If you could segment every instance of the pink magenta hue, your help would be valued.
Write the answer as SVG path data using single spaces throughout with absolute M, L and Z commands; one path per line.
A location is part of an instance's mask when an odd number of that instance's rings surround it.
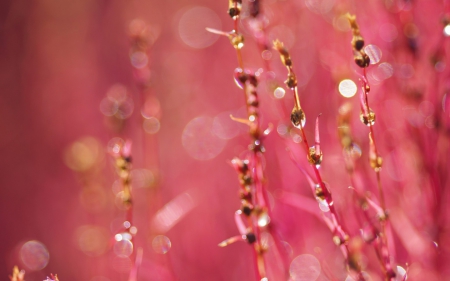
M 256 280 L 262 263 L 269 281 L 301 280 L 304 255 L 314 260 L 313 276 L 319 281 L 356 280 L 371 276 L 373 281 L 394 280 L 440 281 L 450 279 L 450 172 L 448 160 L 450 153 L 450 2 L 446 0 L 378 0 L 356 1 L 341 0 L 243 1 L 240 23 L 227 15 L 229 1 L 146 1 L 5 1 L 0 4 L 0 49 L 1 175 L 0 218 L 3 226 L 0 236 L 1 280 L 7 280 L 16 264 L 25 273 L 24 280 L 45 280 L 53 271 L 61 281 L 78 280 L 95 281 Z M 295 103 L 291 90 L 284 84 L 288 74 L 271 42 L 276 39 L 284 40 L 297 78 L 298 92 L 307 121 L 302 131 L 291 126 L 290 115 Z M 347 12 L 354 14 L 366 46 L 373 45 L 381 50 L 379 63 L 362 70 L 354 63 L 351 32 L 345 16 Z M 249 218 L 241 211 L 243 186 L 239 177 L 245 164 L 254 178 L 252 194 L 259 205 L 250 205 L 253 215 Z M 123 202 L 123 192 L 116 165 L 121 165 L 120 156 L 131 162 L 131 202 Z M 360 95 L 345 99 L 337 89 L 343 79 L 351 79 L 359 86 Z M 324 155 L 320 168 L 310 165 L 306 141 Z M 117 255 L 114 250 L 118 241 L 132 237 L 132 255 Z M 236 28 L 244 36 L 241 67 L 231 41 L 237 40 Z M 268 248 L 261 263 L 250 241 L 254 236 L 258 244 Z M 366 117 L 372 109 L 377 118 L 374 126 L 366 126 L 360 120 L 361 110 Z M 119 151 L 110 153 L 112 139 L 122 140 Z M 339 109 L 347 101 L 351 109 L 345 119 Z M 37 240 L 45 251 L 23 245 Z M 229 238 L 241 242 L 218 247 L 219 243 Z M 360 270 L 347 269 L 353 260 L 360 261 Z M 369 160 L 380 161 L 379 175 L 373 169 Z M 273 91 L 282 87 L 287 94 L 275 97 Z M 192 120 L 209 121 L 192 129 Z M 223 32 L 226 37 L 206 31 L 206 27 Z M 251 232 L 249 225 L 262 225 Z M 154 124 L 146 131 L 143 124 Z M 397 279 L 387 276 L 396 271 Z

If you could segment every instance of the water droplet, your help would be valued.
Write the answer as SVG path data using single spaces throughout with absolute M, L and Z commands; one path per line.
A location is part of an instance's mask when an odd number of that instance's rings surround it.
M 376 116 L 375 118 L 375 114 L 369 107 L 369 112 L 366 117 L 363 113 L 360 114 L 360 118 L 361 122 L 367 126 L 373 126 L 375 124 Z
M 320 184 L 316 184 L 315 187 L 315 191 L 314 189 L 316 199 L 319 200 L 325 200 L 325 196 L 322 188 Z
M 319 168 L 322 161 L 323 159 L 323 154 L 321 150 L 319 155 L 316 154 L 316 151 L 315 146 L 311 146 L 309 149 L 308 161 L 313 165 L 316 165 L 317 168 Z M 318 165 L 319 167 L 317 167 Z
M 290 116 L 293 126 L 299 129 L 302 128 L 304 128 L 306 121 L 306 117 L 304 111 L 301 109 L 294 108 L 291 113 L 291 116 Z
M 258 225 L 259 227 L 263 227 L 267 226 L 270 222 L 270 218 L 267 211 L 265 210 L 261 212 L 258 217 Z
M 126 239 L 122 239 L 120 240 L 115 242 L 113 249 L 114 252 L 117 256 L 122 257 L 128 257 L 132 254 L 133 250 L 133 244 L 130 240 Z
M 450 24 L 448 24 L 444 27 L 443 32 L 444 36 L 449 37 L 450 35 Z
M 21 259 L 25 266 L 29 269 L 33 271 L 40 270 L 46 267 L 49 261 L 50 256 L 48 251 L 44 244 L 38 241 L 33 240 L 27 242 L 21 247 L 20 254 Z
M 299 256 L 298 256 L 291 262 L 289 271 L 291 277 L 293 281 L 314 281 L 319 277 L 321 270 L 320 262 L 318 260 L 315 256 L 308 254 L 304 254 Z
M 172 245 L 170 240 L 167 236 L 161 235 L 157 235 L 152 241 L 152 247 L 155 252 L 159 254 L 165 254 L 170 250 Z
M 230 37 L 230 39 L 231 43 L 235 49 L 239 49 L 243 48 L 244 44 L 244 37 L 242 35 L 238 34 L 236 36 L 236 34 Z
M 328 204 L 326 200 L 319 200 L 318 198 L 319 207 L 322 212 L 329 212 L 330 210 L 329 204 Z
M 407 280 L 407 275 L 406 277 L 407 273 L 406 270 L 402 267 L 401 266 L 397 266 L 397 272 L 396 281 L 402 281 Z
M 241 89 L 243 89 L 245 81 L 247 77 L 243 70 L 240 68 L 236 68 L 234 71 L 234 80 L 237 86 Z
M 380 61 L 382 56 L 382 52 L 380 48 L 378 46 L 374 45 L 367 45 L 364 49 L 365 53 L 369 56 L 370 60 L 370 64 L 376 64 Z
M 362 150 L 361 149 L 356 143 L 352 143 L 349 147 L 345 148 L 344 147 L 344 152 L 350 157 L 356 160 L 356 159 L 360 158 L 362 154 Z

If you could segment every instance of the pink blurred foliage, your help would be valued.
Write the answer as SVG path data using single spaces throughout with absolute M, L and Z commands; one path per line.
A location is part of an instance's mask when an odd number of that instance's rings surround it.
M 0 111 L 2 115 L 0 145 L 2 149 L 0 217 L 4 227 L 1 235 L 0 254 L 4 261 L 0 273 L 6 280 L 15 264 L 26 271 L 25 281 L 43 280 L 52 272 L 57 272 L 61 280 L 117 281 L 122 280 L 256 280 L 256 250 L 246 243 L 248 224 L 241 211 L 239 174 L 243 175 L 237 159 L 249 159 L 249 126 L 229 119 L 247 119 L 244 92 L 235 85 L 234 72 L 238 65 L 235 50 L 226 37 L 205 32 L 207 27 L 228 32 L 234 30 L 233 20 L 227 15 L 228 1 L 71 1 L 39 0 L 30 2 L 5 0 L 0 3 Z M 292 93 L 283 83 L 287 73 L 272 45 L 272 40 L 281 39 L 289 51 L 298 81 L 298 89 L 307 121 L 304 130 L 307 140 L 323 153 L 320 171 L 326 189 L 330 191 L 338 219 L 349 238 L 345 245 L 369 280 L 386 280 L 375 250 L 380 242 L 376 237 L 383 211 L 377 187 L 377 178 L 369 160 L 378 152 L 383 159 L 381 177 L 387 214 L 386 234 L 389 262 L 396 272 L 398 265 L 407 270 L 408 280 L 448 280 L 450 276 L 449 193 L 448 167 L 450 126 L 449 67 L 450 5 L 448 1 L 408 0 L 359 1 L 327 0 L 244 0 L 238 27 L 246 40 L 241 51 L 246 72 L 258 74 L 257 98 L 260 130 L 273 129 L 263 138 L 265 153 L 259 158 L 266 204 L 270 207 L 270 231 L 262 235 L 267 250 L 263 255 L 269 280 L 347 280 L 349 259 L 333 241 L 334 221 L 329 212 L 322 212 L 314 195 L 317 182 L 301 140 L 303 135 L 291 125 L 290 116 L 294 103 Z M 367 68 L 367 81 L 353 60 L 351 31 L 344 15 L 349 12 L 355 15 L 366 45 L 375 44 L 382 52 L 381 61 Z M 369 128 L 360 122 L 360 108 L 367 113 L 358 93 L 350 99 L 339 94 L 339 83 L 345 79 L 352 79 L 359 89 L 368 81 L 370 107 L 375 113 L 376 153 L 370 143 Z M 123 204 L 123 184 L 116 173 L 117 159 L 131 159 L 132 205 Z M 361 157 L 349 161 L 343 152 L 342 136 L 338 129 L 343 119 L 351 129 L 353 141 L 361 150 Z M 240 242 L 218 248 L 220 242 L 237 235 Z M 261 4 L 257 21 L 248 14 L 256 14 L 255 1 Z M 298 269 L 312 269 L 301 279 Z M 367 211 L 360 207 L 361 201 L 367 202 Z M 351 107 L 340 107 L 348 101 Z

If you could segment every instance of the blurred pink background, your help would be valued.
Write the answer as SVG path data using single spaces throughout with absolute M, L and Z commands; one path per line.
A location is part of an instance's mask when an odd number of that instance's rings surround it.
M 228 115 L 245 117 L 243 92 L 234 83 L 233 72 L 237 65 L 236 53 L 227 38 L 207 33 L 205 27 L 228 31 L 234 27 L 227 13 L 228 1 L 105 1 L 5 0 L 0 3 L 0 121 L 1 173 L 0 217 L 3 227 L 0 237 L 1 275 L 4 281 L 15 264 L 26 270 L 26 281 L 39 281 L 56 272 L 62 281 L 78 280 L 101 281 L 127 280 L 131 259 L 117 257 L 112 246 L 114 237 L 126 214 L 118 206 L 113 185 L 117 178 L 107 147 L 113 136 L 132 140 L 133 167 L 142 184 L 134 186 L 134 225 L 138 228 L 133 247 L 143 249 L 143 260 L 137 280 L 255 280 L 251 247 L 242 242 L 219 249 L 218 243 L 238 233 L 233 216 L 240 207 L 238 177 L 229 162 L 244 151 L 250 141 L 246 126 L 229 121 Z M 339 95 L 338 86 L 343 79 L 359 80 L 350 47 L 351 33 L 342 15 L 349 11 L 356 15 L 367 44 L 375 44 L 383 53 L 380 63 L 369 68 L 371 106 L 377 114 L 376 130 L 381 153 L 385 161 L 382 179 L 393 226 L 391 250 L 393 267 L 410 265 L 409 280 L 449 280 L 448 193 L 448 147 L 449 103 L 444 95 L 448 89 L 448 44 L 440 19 L 447 11 L 446 1 L 413 1 L 270 0 L 261 2 L 268 43 L 278 37 L 290 51 L 299 80 L 302 104 L 307 116 L 306 130 L 308 138 L 313 139 L 313 120 L 321 112 L 321 133 L 324 161 L 321 170 L 333 193 L 336 207 L 350 234 L 358 236 L 359 229 L 344 163 L 336 125 L 339 106 L 349 100 L 353 105 L 353 133 L 363 151 L 358 167 L 363 185 L 377 197 L 375 175 L 368 164 L 368 131 L 359 120 L 358 96 L 348 99 Z M 279 201 L 282 190 L 303 195 L 315 204 L 304 176 L 289 159 L 286 147 L 290 147 L 301 164 L 309 171 L 306 159 L 294 133 L 282 133 L 290 128 L 289 115 L 293 103 L 291 91 L 273 93 L 278 86 L 283 88 L 286 71 L 274 51 L 267 61 L 274 73 L 268 73 L 255 41 L 245 22 L 240 26 L 246 39 L 243 54 L 246 68 L 264 70 L 258 89 L 264 129 L 270 122 L 275 128 L 265 141 L 266 186 L 271 195 L 274 215 L 271 221 L 286 244 L 289 262 L 299 255 L 312 254 L 320 263 L 318 280 L 331 280 L 329 272 L 338 280 L 347 280 L 343 255 L 333 243 L 331 234 L 320 218 L 319 208 L 305 211 Z M 138 18 L 149 25 L 154 43 L 147 48 L 150 82 L 143 92 L 137 75 L 144 75 L 130 64 L 130 23 Z M 116 119 L 103 115 L 100 104 L 114 85 L 124 86 L 134 106 L 131 116 L 123 121 L 123 130 L 115 130 Z M 367 244 L 364 248 L 366 270 L 374 280 L 383 280 L 372 248 Z M 142 126 L 142 91 L 152 106 L 153 121 L 145 131 Z M 24 242 L 39 241 L 30 253 L 23 249 Z M 163 245 L 153 241 L 158 234 L 171 240 Z M 279 261 L 269 253 L 268 258 L 277 269 Z M 38 251 L 38 255 L 27 264 L 26 257 Z M 384 62 L 388 70 L 377 67 Z M 169 251 L 161 255 L 161 247 Z

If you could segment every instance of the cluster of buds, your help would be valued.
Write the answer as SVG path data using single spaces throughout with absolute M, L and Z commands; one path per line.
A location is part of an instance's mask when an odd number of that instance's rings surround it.
M 297 79 L 295 74 L 293 70 L 293 65 L 289 53 L 286 48 L 285 48 L 283 43 L 276 39 L 273 43 L 274 49 L 279 52 L 282 64 L 288 69 L 288 77 L 285 83 L 290 89 L 294 89 L 297 85 Z
M 256 89 L 258 85 L 258 81 L 257 76 L 260 73 L 253 73 L 248 70 L 244 71 L 240 68 L 235 69 L 235 80 L 238 84 L 239 87 L 243 88 L 246 92 L 246 102 L 248 118 L 248 121 L 235 118 L 232 119 L 247 124 L 250 128 L 249 132 L 254 141 L 250 149 L 262 152 L 264 152 L 264 149 L 262 145 L 260 140 L 261 136 L 261 132 L 259 126 L 259 101 Z
M 348 263 L 347 263 L 350 269 L 356 272 L 361 272 L 361 266 L 362 254 L 363 242 L 360 238 L 356 237 L 358 238 L 354 238 L 348 243 L 349 247 L 348 245 L 349 250 Z M 361 280 L 365 280 L 363 276 L 358 276 L 359 281 Z
M 379 156 L 376 150 L 376 149 L 372 135 L 372 133 L 369 133 L 369 141 L 370 139 L 369 145 L 370 143 L 369 159 L 371 167 L 376 171 L 380 171 L 382 167 L 383 161 L 382 157 Z
M 240 234 L 225 240 L 218 245 L 222 247 L 238 241 L 245 241 L 250 244 L 253 244 L 257 242 L 257 236 L 255 231 L 259 233 L 260 229 L 269 226 L 270 220 L 266 209 L 255 205 L 254 200 L 258 195 L 254 193 L 254 187 L 253 189 L 254 182 L 248 160 L 242 160 L 238 158 L 234 158 L 231 163 L 239 175 L 240 189 L 241 208 L 235 212 L 235 222 Z M 258 244 L 255 245 L 258 255 L 262 254 L 265 250 Z M 257 224 L 253 225 L 252 215 L 257 217 Z M 246 225 L 243 221 L 247 221 L 248 227 Z
M 269 134 L 271 130 L 270 127 L 263 132 L 260 130 L 259 115 L 259 102 L 258 95 L 256 90 L 258 83 L 257 77 L 259 76 L 260 72 L 253 73 L 247 70 L 244 71 L 240 68 L 236 68 L 235 73 L 235 80 L 238 86 L 244 89 L 246 94 L 246 103 L 247 109 L 248 119 L 236 118 L 231 116 L 232 120 L 245 124 L 249 126 L 249 133 L 253 140 L 252 144 L 249 146 L 249 150 L 257 152 L 265 152 L 265 149 L 262 143 L 262 137 Z
M 132 206 L 131 189 L 131 141 L 127 140 L 127 141 L 123 143 L 116 143 L 112 149 L 111 153 L 114 158 L 115 162 L 114 163 L 118 174 L 122 184 L 122 190 L 123 192 L 122 197 L 123 205 L 128 209 Z
M 59 281 L 58 276 L 55 274 L 56 275 L 50 274 L 50 277 L 48 277 L 43 281 Z
M 287 87 L 294 91 L 295 104 L 290 116 L 291 121 L 294 127 L 302 130 L 305 125 L 306 121 L 306 117 L 304 112 L 300 104 L 297 87 L 297 78 L 293 70 L 293 65 L 289 53 L 285 47 L 284 47 L 283 43 L 276 39 L 273 43 L 274 49 L 279 52 L 282 64 L 286 67 L 288 71 L 288 75 L 287 79 L 285 83 Z
M 356 22 L 356 16 L 348 14 L 347 13 L 347 18 L 350 24 L 351 30 L 352 28 L 353 37 L 351 42 L 353 50 L 354 58 L 354 59 L 356 63 L 359 67 L 364 68 L 368 67 L 370 63 L 370 59 L 368 55 L 364 52 L 363 48 L 365 43 L 363 37 L 361 36 L 358 24 Z
M 10 280 L 13 281 L 24 281 L 25 271 L 23 270 L 18 270 L 20 269 L 16 266 L 14 266 L 13 270 L 12 275 L 9 276 Z
M 352 173 L 354 169 L 354 161 L 361 156 L 361 149 L 358 144 L 354 142 L 352 134 L 350 125 L 351 119 L 351 111 L 352 107 L 350 103 L 345 103 L 339 108 L 338 123 L 338 136 L 340 140 L 346 162 L 346 167 L 348 172 Z
M 297 128 L 301 130 L 302 132 L 306 122 L 306 117 L 304 112 L 300 105 L 300 103 L 297 86 L 297 78 L 294 72 L 293 67 L 292 61 L 290 57 L 289 53 L 282 43 L 278 40 L 273 41 L 274 49 L 279 52 L 282 64 L 287 68 L 288 72 L 288 77 L 285 83 L 294 93 L 294 107 L 291 113 L 290 117 L 292 125 Z M 307 158 L 310 164 L 315 166 L 319 168 L 323 158 L 323 154 L 320 147 L 319 124 L 319 116 L 316 120 L 315 133 L 315 145 L 308 148 Z
M 129 28 L 130 40 L 131 40 L 130 55 L 129 53 L 131 65 L 133 66 L 134 70 L 135 77 L 140 86 L 146 87 L 149 82 L 150 78 L 149 55 L 149 49 L 157 39 L 159 33 L 157 28 L 153 28 L 148 25 L 143 21 L 139 19 L 134 19 L 130 24 Z
M 320 147 L 319 123 L 319 119 L 320 115 L 319 115 L 316 120 L 315 133 L 315 145 L 310 147 L 309 148 L 308 156 L 308 160 L 311 165 L 315 165 L 318 169 L 319 168 L 323 158 L 323 153 Z
M 242 4 L 242 0 L 229 0 L 229 4 L 228 13 L 232 19 L 237 20 L 240 14 L 241 14 Z
M 253 198 L 251 185 L 253 184 L 253 181 L 250 169 L 249 168 L 249 160 L 242 160 L 238 158 L 234 158 L 231 162 L 233 166 L 237 172 L 239 177 L 239 181 L 241 189 L 240 188 L 241 209 L 242 213 L 248 217 L 253 213 L 254 207 L 252 201 Z
M 240 210 L 235 212 L 235 221 L 238 229 L 240 233 L 240 235 L 229 238 L 219 244 L 220 248 L 226 246 L 237 241 L 246 241 L 250 244 L 256 243 L 256 236 L 251 230 L 251 228 L 247 228 L 244 223 L 242 219 L 242 214 L 246 217 L 249 222 L 251 222 L 251 218 L 250 218 L 254 211 L 252 187 L 253 181 L 251 174 L 251 171 L 249 167 L 249 160 L 242 160 L 238 158 L 234 158 L 231 162 L 232 165 L 238 173 L 239 177 L 239 181 L 241 189 L 240 190 L 241 206 Z
M 368 104 L 367 97 L 370 91 L 370 87 L 365 77 L 361 78 L 363 84 L 362 89 L 360 93 L 360 108 L 361 106 L 360 120 L 364 125 L 369 126 L 369 127 L 374 125 L 376 120 L 376 116 L 374 112 L 371 108 L 368 107 Z
M 211 33 L 219 35 L 228 37 L 232 46 L 237 50 L 240 50 L 244 45 L 244 38 L 240 33 L 239 35 L 236 31 L 226 32 L 222 31 L 211 28 L 206 28 L 207 31 Z

